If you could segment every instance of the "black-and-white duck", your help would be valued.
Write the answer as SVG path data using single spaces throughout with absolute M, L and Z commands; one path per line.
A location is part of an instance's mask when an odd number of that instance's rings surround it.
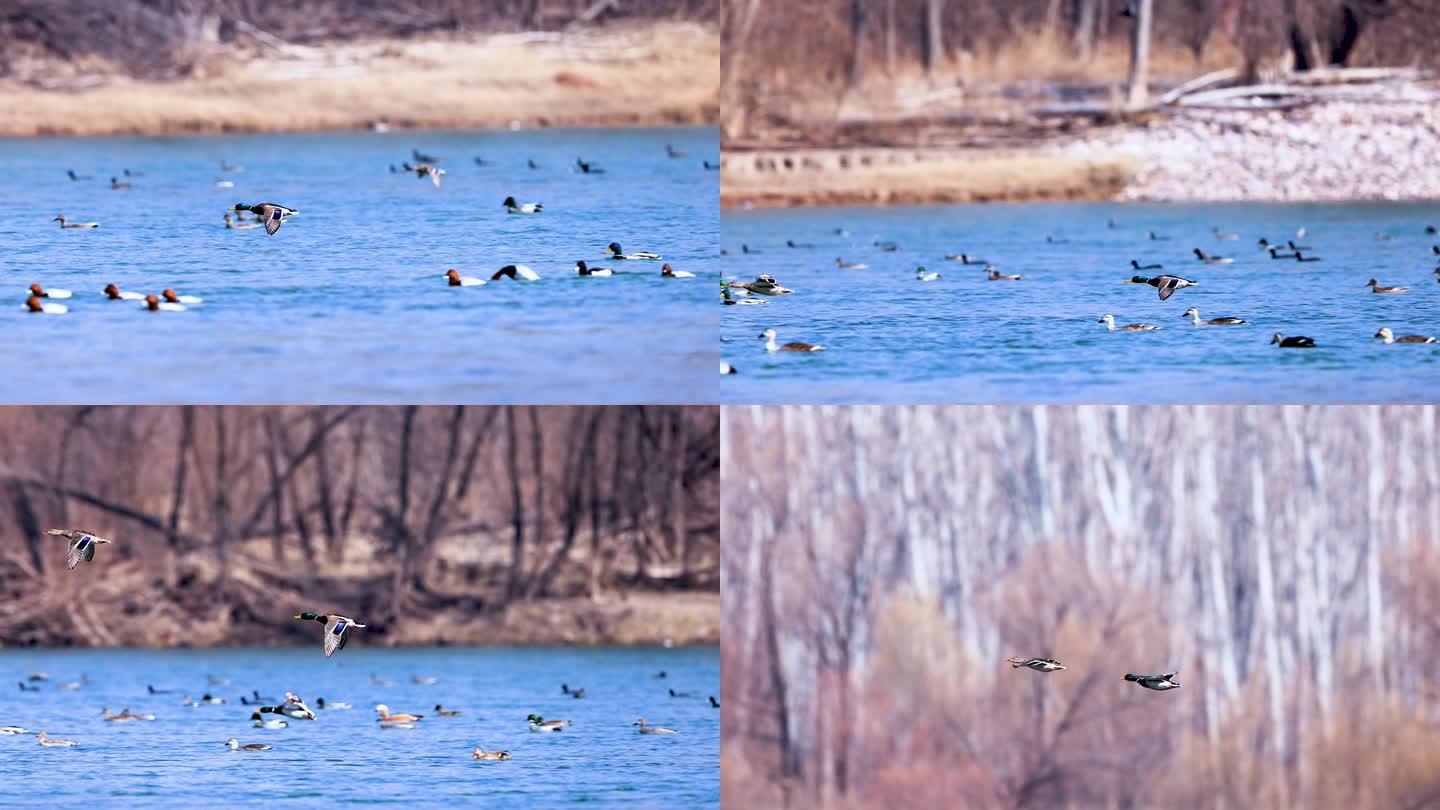
M 1147 675 L 1127 674 L 1123 676 L 1124 680 L 1137 683 L 1144 688 L 1159 691 L 1164 691 L 1181 687 L 1173 680 L 1179 672 L 1172 672 L 1161 675 Z
M 1015 668 L 1025 667 L 1040 672 L 1047 673 L 1067 669 L 1057 661 L 1053 659 L 1045 658 L 1032 658 L 1024 659 L 1012 657 L 1006 660 Z
M 1181 317 L 1190 318 L 1194 326 L 1242 325 L 1249 322 L 1237 317 L 1223 317 L 1201 321 L 1197 308 L 1191 307 L 1184 312 Z
M 1292 336 L 1286 337 L 1279 333 L 1275 333 L 1272 338 L 1271 345 L 1277 345 L 1282 348 L 1312 348 L 1316 346 L 1316 341 L 1312 338 L 1304 336 Z
M 522 204 L 517 202 L 515 197 L 508 195 L 502 204 L 506 209 L 507 213 L 512 214 L 537 214 L 543 212 L 543 204 L 539 203 L 526 203 Z
M 647 251 L 637 251 L 630 253 L 625 253 L 621 245 L 617 242 L 611 242 L 606 248 L 606 256 L 613 260 L 658 260 L 664 258 L 658 254 Z
M 1171 275 L 1160 275 L 1153 277 L 1134 276 L 1125 283 L 1146 284 L 1157 288 L 1159 299 L 1163 301 L 1168 299 L 1177 290 L 1192 286 L 1197 286 L 1198 282 Z
M 1199 248 L 1194 248 L 1193 251 L 1199 260 L 1207 264 L 1233 264 L 1235 259 L 1224 257 L 1213 255 Z
M 985 269 L 987 274 L 988 281 L 1015 281 L 1024 280 L 1026 276 L 1019 274 L 1005 274 L 1001 273 L 993 266 L 987 265 Z
M 1141 323 L 1137 323 L 1121 326 L 1117 326 L 1113 315 L 1109 314 L 1105 314 L 1096 322 L 1106 324 L 1108 331 L 1125 331 L 1129 332 L 1152 331 L 1160 329 L 1160 327 L 1156 325 Z
M 585 276 L 609 277 L 614 275 L 614 271 L 607 268 L 590 268 L 584 260 L 578 260 L 575 265 L 578 275 Z

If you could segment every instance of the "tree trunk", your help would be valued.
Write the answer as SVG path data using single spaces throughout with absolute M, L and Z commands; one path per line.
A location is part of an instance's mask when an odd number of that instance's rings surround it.
M 520 594 L 522 580 L 524 548 L 524 506 L 519 465 L 518 429 L 515 405 L 506 405 L 507 440 L 506 461 L 511 488 L 512 526 L 511 563 L 507 578 L 506 597 L 507 601 L 512 600 Z
M 851 11 L 851 23 L 852 43 L 848 85 L 855 88 L 864 81 L 868 54 L 867 40 L 869 27 L 868 0 L 852 0 Z
M 932 76 L 939 70 L 944 56 L 944 45 L 943 24 L 945 0 L 927 0 L 926 9 L 924 50 L 926 71 Z
M 1134 4 L 1136 11 L 1132 30 L 1129 78 L 1128 107 L 1133 110 L 1143 108 L 1148 102 L 1148 68 L 1153 0 L 1137 0 Z
M 1096 26 L 1098 11 L 1098 0 L 1079 0 L 1079 5 L 1073 42 L 1076 59 L 1084 64 L 1092 60 L 1096 38 Z

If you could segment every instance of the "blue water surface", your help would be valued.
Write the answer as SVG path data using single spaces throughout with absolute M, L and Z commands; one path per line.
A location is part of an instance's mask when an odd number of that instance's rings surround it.
M 708 127 L 649 130 L 550 130 L 511 132 L 415 132 L 0 140 L 0 193 L 13 202 L 0 224 L 0 285 L 12 289 L 0 302 L 0 326 L 11 350 L 0 355 L 0 401 L 32 403 L 506 402 L 621 403 L 714 401 L 717 323 L 709 307 L 718 233 L 718 174 L 701 165 L 718 159 L 717 133 Z M 223 228 L 222 213 L 235 203 L 275 202 L 301 210 L 275 234 Z M 106 301 L 101 292 L 108 283 L 144 294 L 170 288 L 205 301 L 184 313 L 147 313 L 134 302 Z M 541 281 L 449 289 L 442 276 L 452 265 L 465 275 L 485 277 L 507 264 L 529 264 Z M 31 315 L 24 311 L 25 290 L 33 284 L 74 291 L 68 316 Z M 652 250 L 697 279 L 661 281 L 659 262 L 606 262 L 603 248 L 614 240 L 628 251 Z M 411 148 L 443 158 L 443 186 L 388 169 L 410 159 Z M 508 216 L 500 204 L 508 196 L 545 205 L 538 216 Z M 579 278 L 573 268 L 577 259 L 618 270 L 613 278 Z M 74 221 L 99 221 L 100 229 L 63 231 L 52 219 L 61 212 Z M 606 174 L 579 174 L 573 167 L 577 156 L 602 165 Z M 111 175 L 134 184 L 132 191 L 110 191 Z M 221 159 L 246 168 L 242 173 L 221 172 Z M 666 143 L 690 155 L 668 158 Z M 71 182 L 67 168 L 94 179 Z
M 259 803 L 298 808 L 385 804 L 431 807 L 717 807 L 719 803 L 719 712 L 704 699 L 719 689 L 718 648 L 367 648 L 361 636 L 328 662 L 316 642 L 314 649 L 0 651 L 0 722 L 80 743 L 74 748 L 42 748 L 33 734 L 0 735 L 0 806 L 231 807 Z M 319 711 L 317 720 L 290 720 L 286 729 L 254 728 L 239 698 L 254 689 L 269 697 L 295 690 L 315 710 L 317 698 L 353 704 L 351 709 Z M 384 703 L 392 712 L 425 714 L 415 729 L 381 730 L 373 706 Z M 573 722 L 559 733 L 530 733 L 525 717 L 530 713 Z M 154 722 L 105 722 L 100 710 L 156 714 Z M 640 735 L 632 724 L 638 717 L 680 731 L 674 735 Z M 511 752 L 510 761 L 473 761 L 470 753 L 476 745 Z M 15 684 L 35 670 L 51 674 L 37 692 L 21 692 Z M 209 692 L 229 703 L 186 709 L 182 699 Z M 225 740 L 273 745 L 264 752 L 230 751 Z M 58 689 L 56 683 L 78 681 L 83 673 L 90 684 L 74 691 Z M 561 683 L 587 691 L 580 701 L 561 694 Z M 457 718 L 435 716 L 436 703 L 464 712 Z M 696 693 L 695 698 L 671 698 L 669 688 Z M 173 694 L 149 695 L 146 685 L 175 690 Z M 411 677 L 437 677 L 434 685 L 418 685 Z M 232 681 L 228 686 L 209 685 L 210 675 Z M 371 674 L 394 683 L 373 685 Z
M 765 272 L 796 292 L 757 305 L 722 308 L 722 357 L 740 370 L 722 382 L 722 402 L 1069 402 L 1138 403 L 1433 402 L 1440 398 L 1440 345 L 1386 345 L 1372 336 L 1384 325 L 1401 334 L 1440 335 L 1440 285 L 1432 271 L 1440 262 L 1425 226 L 1440 225 L 1440 205 L 1364 204 L 1023 204 L 725 212 L 723 219 L 724 268 L 728 276 L 750 280 Z M 1162 271 L 1200 282 L 1162 302 L 1153 287 L 1128 284 L 1132 260 L 1165 265 Z M 1261 237 L 1283 244 L 1300 230 L 1319 263 L 1273 260 L 1257 246 Z M 823 353 L 767 355 L 757 334 L 774 327 L 779 340 L 824 344 Z M 943 259 L 960 252 L 992 262 L 1003 272 L 1028 276 L 1021 282 L 987 282 L 982 268 Z M 1180 316 L 1193 305 L 1205 319 L 1234 315 L 1250 322 L 1247 326 L 1196 328 Z M 1121 325 L 1143 321 L 1163 327 L 1155 332 L 1109 333 L 1096 321 L 1107 312 Z M 1283 351 L 1269 342 L 1275 333 L 1313 337 L 1319 348 Z M 1404 295 L 1371 295 L 1366 281 L 1410 287 Z M 1204 264 L 1191 251 L 1195 248 L 1236 260 L 1228 265 Z M 916 282 L 915 268 L 941 272 L 939 282 Z M 839 270 L 835 258 L 870 265 L 866 270 Z M 894 242 L 899 250 L 887 253 L 876 242 Z M 1239 238 L 1217 239 L 1215 228 Z

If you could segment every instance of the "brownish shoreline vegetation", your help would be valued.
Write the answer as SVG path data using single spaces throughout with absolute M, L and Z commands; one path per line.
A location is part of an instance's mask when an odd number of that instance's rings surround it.
M 600 644 L 719 643 L 718 407 L 465 407 L 17 407 L 0 408 L 0 633 L 0 645 L 85 646 L 201 646 L 314 642 L 314 630 L 288 618 L 300 609 L 341 612 L 365 623 L 371 644 Z M 83 528 L 114 540 L 75 571 L 66 571 L 64 541 L 41 534 L 47 528 Z
M 415 0 L 403 9 L 320 0 L 260 5 L 232 0 L 197 3 L 180 0 L 28 0 L 0 19 L 0 106 L 11 112 L 0 120 L 0 136 L 222 133 L 394 128 L 463 129 L 518 127 L 649 126 L 715 123 L 719 114 L 718 0 L 642 0 L 611 4 L 576 1 L 468 3 L 451 0 Z

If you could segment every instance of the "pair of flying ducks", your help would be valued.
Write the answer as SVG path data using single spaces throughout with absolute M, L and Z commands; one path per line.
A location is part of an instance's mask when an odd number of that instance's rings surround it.
M 1172 680 L 1178 675 L 1178 671 L 1160 675 L 1140 675 L 1127 673 L 1123 676 L 1124 680 L 1137 683 L 1144 688 L 1161 691 L 1177 688 L 1182 686 Z M 1027 659 L 1009 658 L 1008 662 L 1015 668 L 1025 667 L 1040 672 L 1047 673 L 1067 669 L 1056 660 L 1045 658 L 1031 658 Z

